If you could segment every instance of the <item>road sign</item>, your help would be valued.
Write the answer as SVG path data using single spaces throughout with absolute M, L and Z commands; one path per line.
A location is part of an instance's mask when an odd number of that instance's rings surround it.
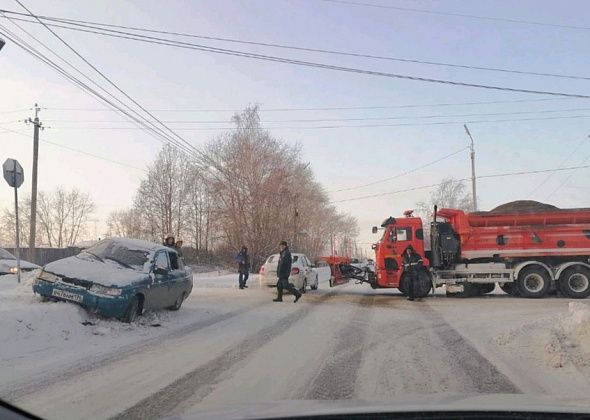
M 14 159 L 7 159 L 3 165 L 3 171 L 4 177 L 7 182 L 11 187 L 15 188 L 19 188 L 23 184 L 24 180 L 24 172 L 22 166 Z

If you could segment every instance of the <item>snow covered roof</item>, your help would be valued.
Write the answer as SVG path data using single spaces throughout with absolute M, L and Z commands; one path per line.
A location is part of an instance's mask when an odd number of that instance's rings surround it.
M 100 241 L 102 242 L 107 241 L 114 242 L 131 250 L 138 250 L 150 252 L 154 251 L 158 249 L 165 248 L 163 245 L 155 243 L 137 239 L 125 238 L 110 238 Z

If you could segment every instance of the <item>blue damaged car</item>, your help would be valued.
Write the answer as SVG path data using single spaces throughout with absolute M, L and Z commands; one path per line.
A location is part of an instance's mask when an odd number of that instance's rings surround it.
M 47 299 L 73 302 L 103 316 L 117 318 L 125 322 L 133 322 L 143 311 L 165 308 L 177 311 L 191 292 L 193 286 L 191 269 L 184 265 L 184 261 L 175 250 L 164 246 L 140 240 L 115 238 L 103 240 L 77 255 L 46 264 L 33 284 L 33 291 Z

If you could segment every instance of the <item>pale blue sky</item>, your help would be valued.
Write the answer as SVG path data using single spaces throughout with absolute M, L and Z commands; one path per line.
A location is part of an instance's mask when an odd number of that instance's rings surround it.
M 273 134 L 290 143 L 299 142 L 307 159 L 327 191 L 360 184 L 394 175 L 445 155 L 469 143 L 462 126 L 463 121 L 590 115 L 590 100 L 574 99 L 504 104 L 367 110 L 267 112 L 264 108 L 396 106 L 400 105 L 541 99 L 541 95 L 492 91 L 335 72 L 144 44 L 61 30 L 61 35 L 142 104 L 150 108 L 179 110 L 155 113 L 162 119 L 229 120 L 231 112 L 181 112 L 185 109 L 239 109 L 254 103 L 260 104 L 262 117 Z M 338 4 L 319 0 L 169 1 L 23 1 L 38 14 L 231 38 L 452 63 L 574 75 L 589 77 L 590 30 L 557 28 Z M 590 118 L 469 124 L 476 141 L 478 175 L 579 165 L 590 155 L 590 139 L 565 162 L 564 158 L 590 134 Z M 9 42 L 0 54 L 0 127 L 16 130 L 33 130 L 14 121 L 29 116 L 31 112 L 1 113 L 31 106 L 97 108 L 101 105 Z M 90 191 L 98 204 L 97 218 L 103 220 L 111 210 L 130 205 L 142 172 L 42 143 L 39 188 L 45 191 L 59 185 Z M 144 132 L 133 130 L 92 130 L 87 127 L 123 127 L 125 123 L 80 123 L 87 120 L 118 121 L 115 113 L 45 110 L 40 115 L 50 129 L 43 132 L 41 138 L 141 168 L 150 162 L 161 145 Z M 202 44 L 338 65 L 418 76 L 531 89 L 590 94 L 590 80 L 575 80 L 459 69 L 202 41 Z M 398 1 L 372 0 L 367 2 L 388 5 L 589 27 L 590 5 L 584 1 Z M 575 171 L 561 190 L 551 194 L 571 173 L 556 173 L 534 195 L 529 194 L 546 178 L 546 174 L 478 181 L 480 209 L 488 209 L 509 200 L 532 198 L 565 207 L 590 206 L 589 169 Z M 357 190 L 330 194 L 336 200 L 436 183 L 446 176 L 469 177 L 468 151 L 409 176 Z M 370 226 L 427 198 L 428 190 L 337 204 L 339 208 L 360 218 L 363 241 L 371 241 Z M 333 125 L 325 123 L 271 123 L 275 120 L 351 118 L 359 117 L 402 117 L 373 123 L 396 124 L 457 120 L 457 124 L 325 129 L 288 129 L 271 127 Z M 0 159 L 17 158 L 30 176 L 32 141 L 0 130 Z M 21 24 L 80 68 L 84 68 L 48 31 L 35 25 Z M 411 119 L 420 116 L 563 110 L 572 111 L 494 116 Z M 178 131 L 195 145 L 203 145 L 216 131 Z M 11 191 L 0 186 L 0 208 L 11 205 Z M 13 0 L 0 0 L 0 8 L 22 11 Z M 229 124 L 177 125 L 173 127 L 225 127 Z M 333 124 L 362 125 L 372 121 L 352 121 Z M 17 29 L 0 17 L 0 24 Z M 21 193 L 30 191 L 27 183 Z

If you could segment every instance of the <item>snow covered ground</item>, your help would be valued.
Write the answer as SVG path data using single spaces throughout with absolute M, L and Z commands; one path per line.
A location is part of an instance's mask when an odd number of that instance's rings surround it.
M 347 284 L 330 289 L 324 279 L 318 291 L 309 291 L 296 306 L 288 295 L 283 303 L 272 303 L 273 289 L 260 288 L 256 274 L 251 277 L 248 290 L 238 290 L 236 273 L 217 271 L 194 274 L 194 291 L 179 312 L 161 311 L 147 314 L 131 325 L 96 317 L 73 304 L 41 302 L 31 291 L 32 276 L 27 276 L 19 286 L 14 276 L 0 276 L 0 397 L 48 418 L 151 418 L 274 400 L 354 400 L 377 401 L 451 394 L 522 394 L 544 398 L 552 397 L 584 406 L 590 405 L 590 309 L 586 301 L 574 302 L 560 298 L 533 300 L 514 298 L 497 291 L 485 297 L 465 299 L 445 297 L 442 290 L 421 302 L 408 302 L 395 290 L 373 290 L 367 285 Z

